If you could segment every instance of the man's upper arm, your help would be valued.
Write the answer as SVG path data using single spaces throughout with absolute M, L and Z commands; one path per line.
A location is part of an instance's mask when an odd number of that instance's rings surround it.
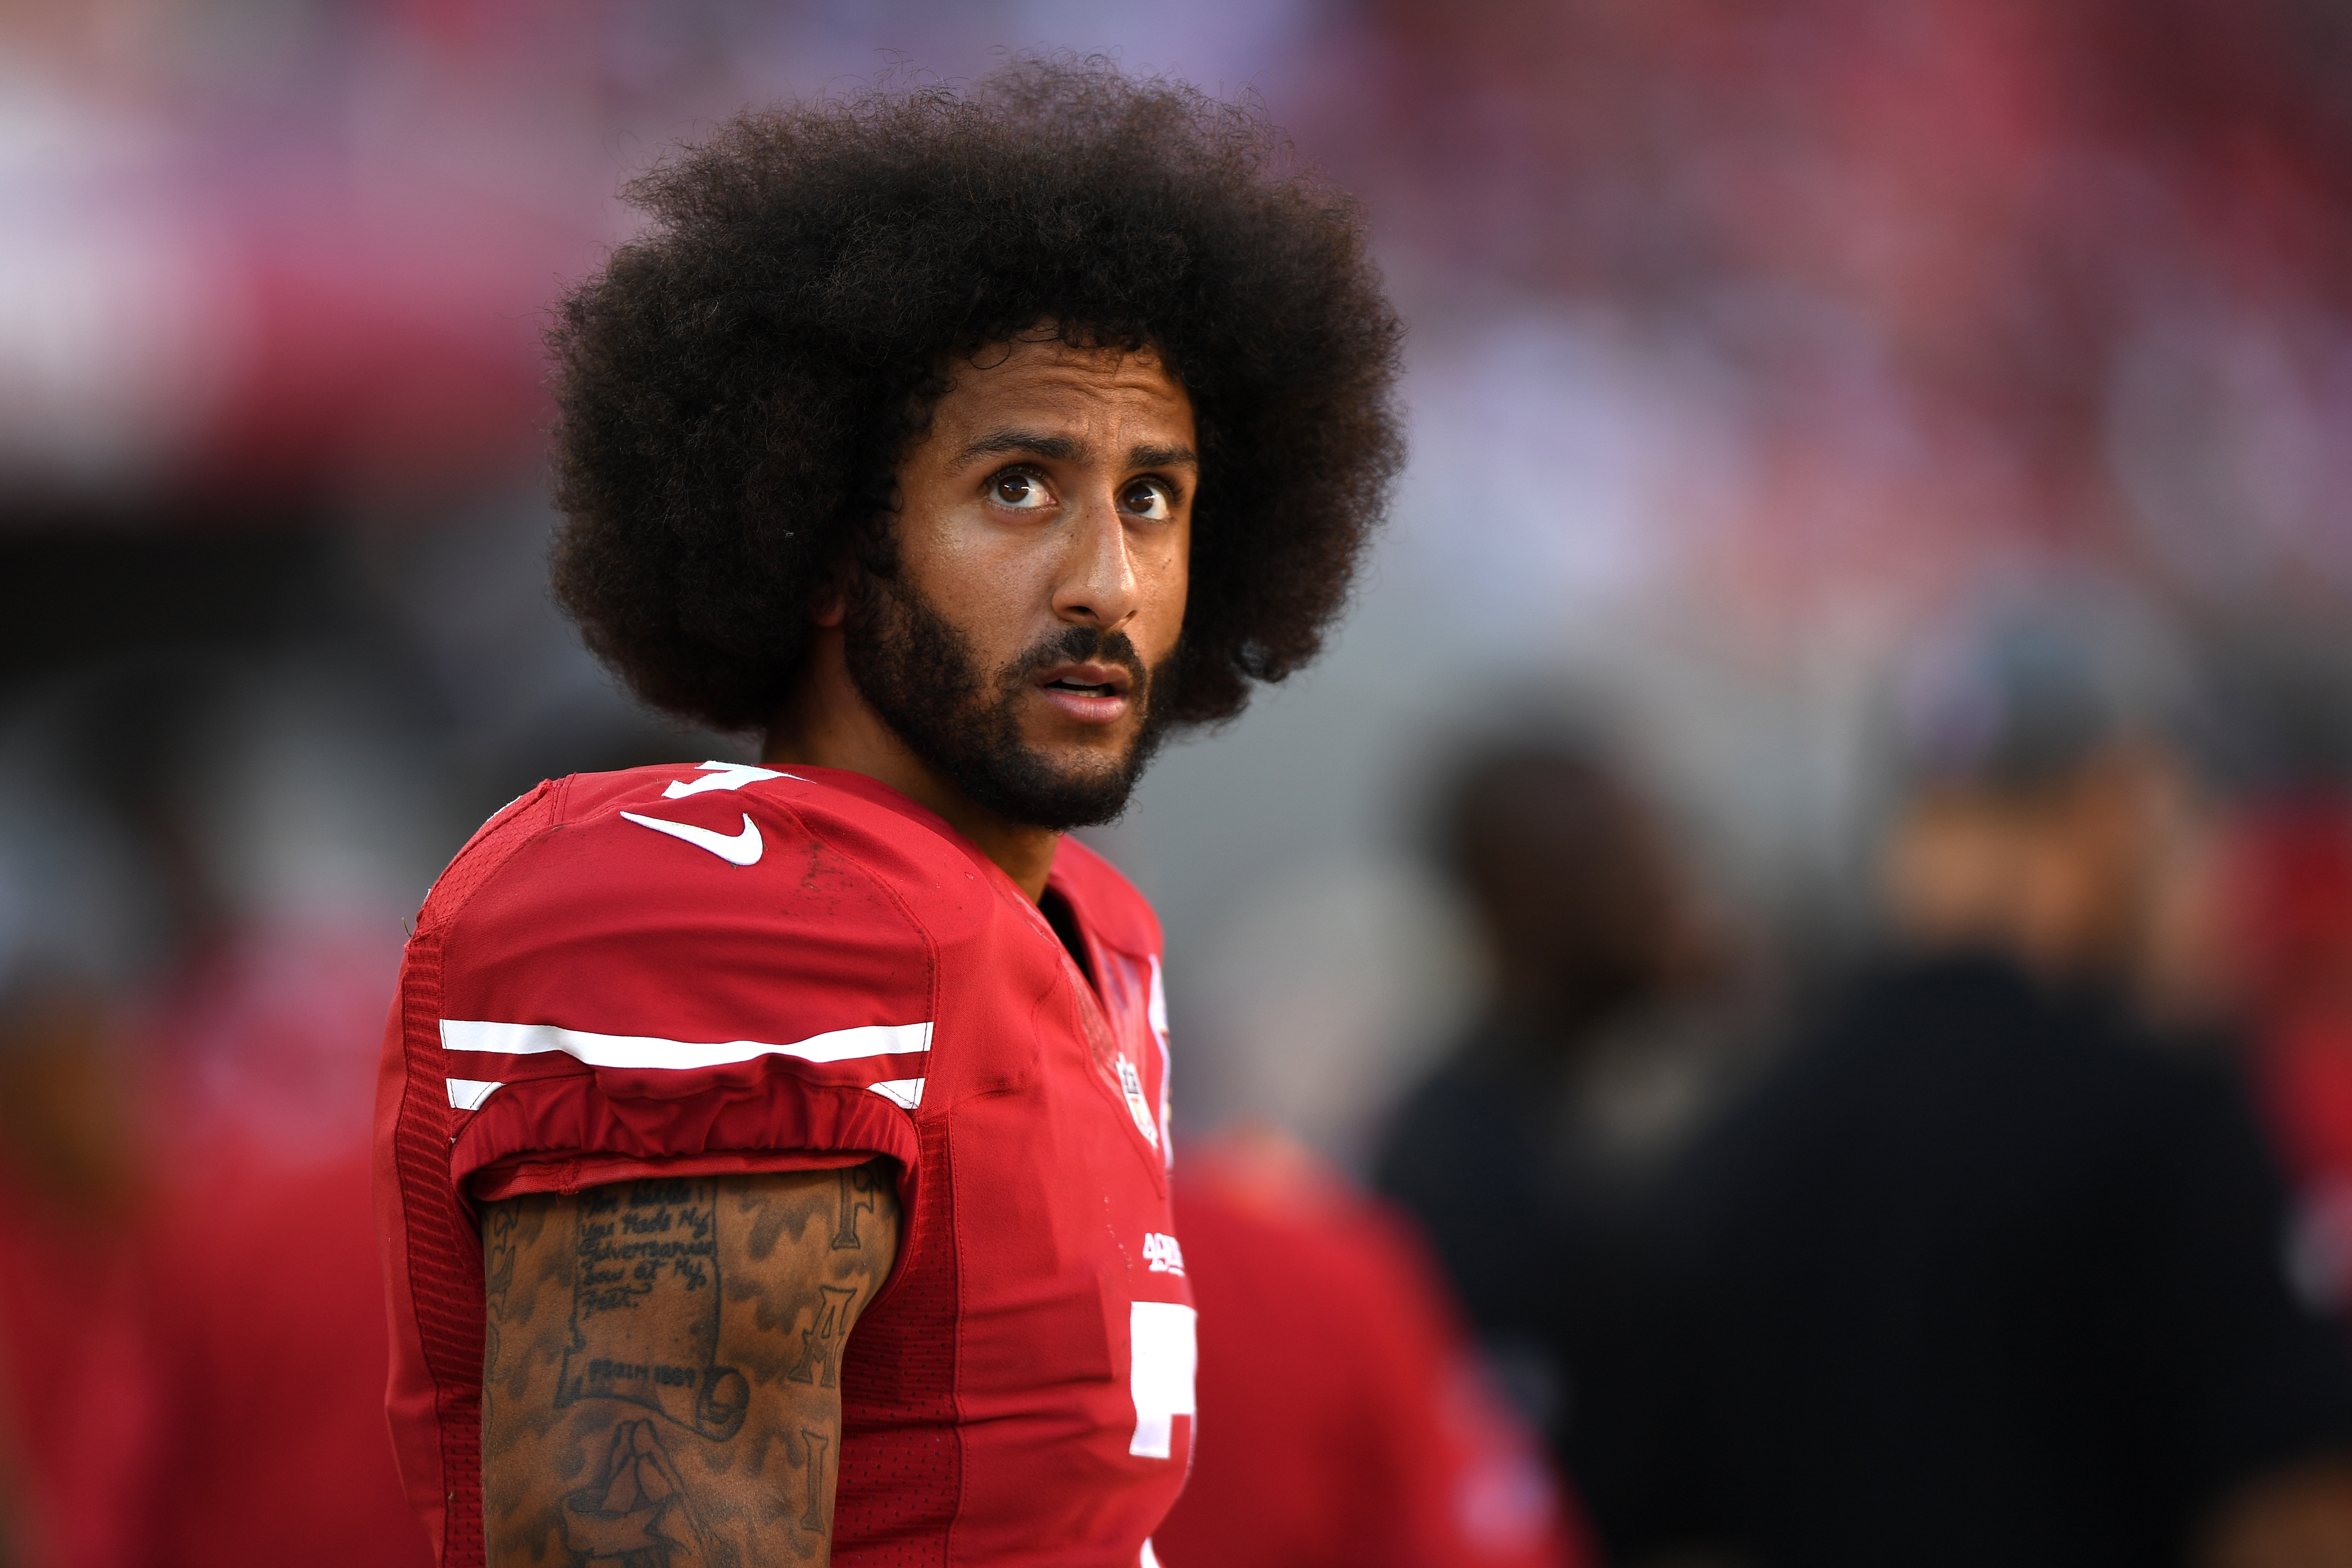
M 898 1203 L 887 1162 L 819 1172 L 625 1182 L 570 1194 L 517 1198 L 488 1205 L 484 1216 L 487 1312 L 482 1424 L 485 1532 L 490 1563 L 587 1564 L 651 1552 L 670 1568 L 735 1568 L 755 1563 L 827 1561 L 841 1426 L 838 1369 L 848 1331 L 890 1273 L 899 1238 Z

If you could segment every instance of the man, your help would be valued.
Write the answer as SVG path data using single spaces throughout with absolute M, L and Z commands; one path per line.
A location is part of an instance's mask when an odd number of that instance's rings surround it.
M 1702 993 L 1719 969 L 1663 822 L 1591 744 L 1565 738 L 1493 742 L 1468 755 L 1443 797 L 1433 846 L 1476 920 L 1490 992 L 1475 1025 L 1398 1109 L 1374 1165 L 1376 1184 L 1419 1222 L 1508 1389 L 1549 1440 L 1589 1505 L 1604 1542 L 1639 1529 L 1656 1437 L 1649 1363 L 1656 1313 L 1647 1295 L 1647 1207 L 1654 1187 L 1728 1072 L 1717 1031 L 1691 1028 Z
M 1024 62 L 965 96 L 933 89 L 744 116 L 632 188 L 655 225 L 565 302 L 560 323 L 556 591 L 594 647 L 647 702 L 721 729 L 764 729 L 761 765 L 709 763 L 555 781 L 499 813 L 450 865 L 419 914 L 388 1039 L 379 1121 L 379 1201 L 396 1331 L 392 1413 L 410 1489 L 446 1564 L 1150 1563 L 1150 1534 L 1181 1489 L 1192 1442 L 1192 1313 L 1168 1206 L 1165 1030 L 1157 922 L 1136 893 L 1063 830 L 1112 817 L 1170 729 L 1223 719 L 1315 653 L 1400 458 L 1391 391 L 1398 337 L 1349 203 L 1276 170 L 1272 134 L 1251 112 L 1089 66 Z
M 2179 808 L 2163 705 L 2143 691 L 2127 643 L 2088 607 L 2062 602 L 2000 616 L 1917 687 L 1907 736 L 1912 793 L 1887 848 L 1889 898 L 1905 949 L 1834 1007 L 1789 1064 L 1702 1147 L 1681 1194 L 1698 1333 L 1680 1368 L 1695 1392 L 1685 1487 L 1703 1507 L 1683 1522 L 1759 1564 L 2327 1564 L 2352 1562 L 2352 1380 L 2339 1324 L 2296 1296 L 2287 1277 L 2287 1204 L 2242 1093 L 2223 1069 L 2150 1036 L 2125 1000 L 2149 939 Z

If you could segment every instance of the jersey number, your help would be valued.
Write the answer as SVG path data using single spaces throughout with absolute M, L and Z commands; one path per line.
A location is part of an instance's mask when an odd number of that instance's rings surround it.
M 1137 1416 L 1129 1454 L 1164 1459 L 1171 1458 L 1173 1419 L 1177 1415 L 1195 1416 L 1196 1312 L 1190 1305 L 1135 1300 L 1130 1307 L 1130 1393 Z

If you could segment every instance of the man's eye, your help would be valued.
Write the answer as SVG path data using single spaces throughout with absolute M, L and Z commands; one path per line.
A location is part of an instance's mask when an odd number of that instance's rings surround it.
M 1172 500 L 1166 487 L 1158 480 L 1142 480 L 1130 485 L 1121 495 L 1120 505 L 1126 512 L 1150 520 L 1165 520 L 1172 514 Z
M 1034 475 L 1014 470 L 999 474 L 989 481 L 988 493 L 998 504 L 1018 510 L 1034 510 L 1050 508 L 1054 503 L 1051 493 L 1040 479 Z

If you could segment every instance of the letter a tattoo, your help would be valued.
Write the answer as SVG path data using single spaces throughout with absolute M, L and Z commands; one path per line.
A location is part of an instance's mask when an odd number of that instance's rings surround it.
M 855 1288 L 819 1286 L 820 1300 L 812 1327 L 803 1331 L 803 1352 L 799 1361 L 784 1374 L 793 1381 L 831 1388 L 836 1386 L 838 1364 L 845 1338 L 848 1310 L 857 1293 Z

